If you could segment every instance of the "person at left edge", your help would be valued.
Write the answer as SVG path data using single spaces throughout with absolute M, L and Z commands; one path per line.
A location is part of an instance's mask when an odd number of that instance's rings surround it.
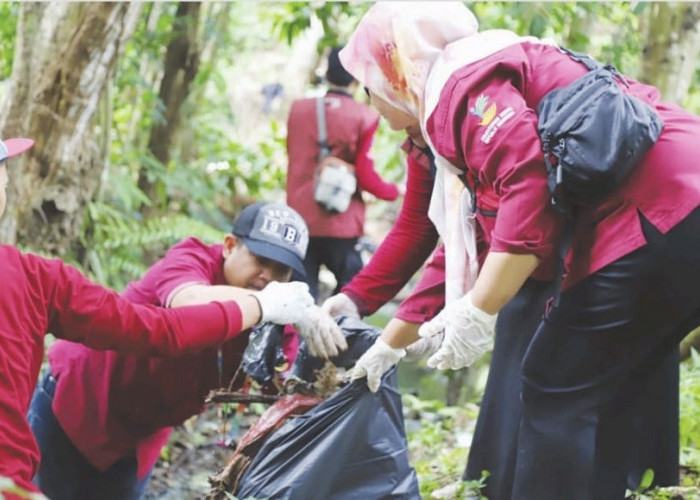
M 173 309 L 158 308 L 151 305 L 135 304 L 114 292 L 92 282 L 74 268 L 65 264 L 59 259 L 49 259 L 20 251 L 12 245 L 0 245 L 0 345 L 0 479 L 13 481 L 16 487 L 30 493 L 39 491 L 31 481 L 39 466 L 40 454 L 27 421 L 27 412 L 44 356 L 44 338 L 47 331 L 58 337 L 98 349 L 118 349 L 136 354 L 175 355 L 221 344 L 260 322 L 298 323 L 314 302 L 305 283 L 272 283 L 262 291 L 250 291 L 236 299 Z M 8 177 L 7 160 L 30 149 L 35 143 L 30 139 L 8 139 L 0 142 L 0 216 L 5 212 Z M 3 491 L 4 498 L 10 500 L 27 497 L 20 492 Z M 95 415 L 76 414 L 83 424 Z

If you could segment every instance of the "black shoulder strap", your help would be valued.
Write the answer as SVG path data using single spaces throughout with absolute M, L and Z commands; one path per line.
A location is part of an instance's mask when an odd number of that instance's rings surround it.
M 584 65 L 591 71 L 604 67 L 604 65 L 589 55 L 584 53 L 571 50 L 563 47 L 559 47 L 560 50 L 576 61 Z
M 612 64 L 604 64 L 587 54 L 571 50 L 563 47 L 559 47 L 560 51 L 566 54 L 574 60 L 586 66 L 589 71 L 593 71 L 603 69 L 605 69 L 609 71 L 626 86 L 629 85 L 624 76 L 620 73 L 617 70 Z
M 575 224 L 575 215 L 571 207 L 561 206 L 561 202 L 553 204 L 564 214 L 565 220 L 563 231 L 560 242 L 557 249 L 557 273 L 555 281 L 553 305 L 558 306 L 560 299 L 562 282 L 565 269 L 565 262 L 566 256 L 571 246 Z M 574 60 L 584 65 L 590 72 L 604 68 L 609 70 L 624 82 L 624 78 L 620 75 L 614 67 L 610 65 L 605 65 L 587 54 L 580 52 L 574 51 L 564 47 L 559 47 L 560 51 L 566 54 Z M 548 169 L 552 169 L 547 152 L 545 152 L 545 161 Z M 561 183 L 560 177 L 557 182 Z

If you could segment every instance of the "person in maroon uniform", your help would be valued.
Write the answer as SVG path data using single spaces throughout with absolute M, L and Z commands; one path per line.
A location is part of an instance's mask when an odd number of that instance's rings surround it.
M 30 407 L 29 420 L 44 458 L 35 481 L 49 497 L 57 500 L 75 498 L 139 498 L 145 490 L 150 473 L 174 426 L 203 411 L 205 397 L 209 391 L 229 384 L 238 370 L 248 339 L 248 330 L 220 346 L 176 357 L 129 355 L 114 351 L 100 351 L 70 342 L 58 340 L 48 350 L 49 369 L 36 391 Z M 283 203 L 259 202 L 246 207 L 238 214 L 232 229 L 221 244 L 206 244 L 195 238 L 188 238 L 175 245 L 138 280 L 129 284 L 122 295 L 130 301 L 169 308 L 231 298 L 265 288 L 270 282 L 288 282 L 293 270 L 303 274 L 303 258 L 308 240 L 308 232 L 304 220 L 292 209 Z M 326 329 L 311 330 L 306 339 L 315 354 L 325 357 L 333 356 L 346 347 L 345 339 L 330 316 L 318 314 L 318 306 L 313 306 L 317 318 L 324 318 L 332 326 L 329 339 L 313 335 Z M 292 331 L 285 338 L 285 353 L 290 363 L 295 358 L 297 337 Z M 236 381 L 239 385 L 245 378 L 240 376 Z
M 0 344 L 0 476 L 11 479 L 18 487 L 31 492 L 38 491 L 32 480 L 39 466 L 40 454 L 27 420 L 30 399 L 36 383 L 44 356 L 44 337 L 48 331 L 58 338 L 85 345 L 95 349 L 115 349 L 142 355 L 174 355 L 197 351 L 207 347 L 220 345 L 260 322 L 269 321 L 282 324 L 299 322 L 313 302 L 305 283 L 272 283 L 261 291 L 247 291 L 230 300 L 173 309 L 135 304 L 114 292 L 91 282 L 77 270 L 58 259 L 49 259 L 23 252 L 10 245 L 0 245 Z M 35 142 L 29 139 L 8 139 L 0 142 L 0 216 L 5 212 L 7 179 L 7 160 L 31 148 Z M 73 415 L 81 423 L 95 416 L 77 412 Z
M 340 54 L 342 65 L 368 89 L 372 103 L 395 130 L 405 130 L 415 144 L 429 148 L 435 157 L 436 175 L 428 213 L 445 243 L 446 307 L 418 330 L 421 336 L 444 335 L 440 349 L 427 361 L 431 367 L 457 369 L 470 365 L 492 347 L 495 317 L 531 278 L 550 279 L 556 274 L 556 256 L 565 220 L 550 203 L 546 168 L 537 129 L 537 106 L 544 95 L 583 76 L 588 69 L 553 44 L 501 30 L 479 32 L 475 16 L 460 2 L 379 2 L 371 7 Z M 700 133 L 700 119 L 661 99 L 656 89 L 628 78 L 625 91 L 654 108 L 665 124 L 659 139 L 621 186 L 595 206 L 579 210 L 558 305 L 549 306 L 526 349 L 521 368 L 522 404 L 511 498 L 523 499 L 594 498 L 624 498 L 628 463 L 632 462 L 636 444 L 635 414 L 658 367 L 677 349 L 679 340 L 700 320 L 700 173 L 694 164 L 694 141 Z M 498 210 L 491 221 L 470 206 L 478 186 L 486 186 L 498 196 Z M 357 363 L 366 373 L 386 364 L 391 352 L 395 361 L 403 353 L 376 349 Z M 383 333 L 382 341 L 395 351 L 415 341 L 415 330 L 405 337 Z M 479 267 L 474 236 L 476 223 L 488 239 L 489 251 Z
M 379 115 L 366 105 L 354 100 L 353 95 L 357 87 L 357 82 L 342 66 L 338 58 L 339 47 L 334 47 L 329 54 L 326 76 L 328 90 L 324 98 L 328 147 L 332 155 L 354 165 L 358 188 L 351 200 L 349 208 L 344 213 L 330 213 L 315 202 L 313 194 L 315 174 L 319 159 L 319 139 L 315 98 L 298 99 L 293 102 L 288 116 L 287 137 L 288 168 L 286 190 L 288 204 L 299 212 L 307 223 L 310 234 L 309 246 L 305 260 L 306 278 L 313 296 L 318 297 L 318 275 L 321 264 L 332 272 L 337 282 L 336 292 L 351 279 L 363 266 L 357 239 L 364 234 L 365 208 L 362 192 L 366 191 L 383 200 L 395 200 L 400 193 L 397 185 L 383 181 L 375 170 L 370 148 L 379 123 Z
M 435 173 L 434 159 L 429 149 L 417 147 L 410 139 L 402 147 L 407 154 L 407 189 L 403 204 L 393 227 L 378 247 L 369 263 L 341 291 L 324 302 L 322 308 L 332 316 L 343 315 L 364 317 L 372 314 L 397 295 L 428 258 L 421 278 L 409 296 L 400 305 L 384 331 L 386 338 L 401 336 L 415 338 L 421 324 L 433 318 L 445 304 L 445 265 L 444 244 L 431 254 L 438 242 L 438 235 L 427 214 Z M 554 289 L 553 280 L 531 277 L 498 314 L 489 372 L 468 457 L 464 480 L 479 480 L 485 470 L 489 474 L 481 493 L 490 499 L 498 500 L 511 497 L 521 405 L 520 367 L 527 348 L 541 320 L 544 308 Z M 638 431 L 637 450 L 627 469 L 629 489 L 636 489 L 645 470 L 653 469 L 656 485 L 672 485 L 678 482 L 678 352 L 673 350 L 659 366 L 646 388 L 646 397 L 636 410 L 634 426 Z M 372 349 L 384 353 L 383 357 L 368 356 L 356 365 L 353 376 L 366 376 L 369 389 L 376 392 L 386 369 L 399 361 L 414 361 L 430 356 L 440 347 L 441 335 L 420 339 L 404 349 L 391 349 L 380 339 Z M 476 211 L 492 219 L 498 211 L 498 198 L 482 184 L 479 188 Z M 488 249 L 482 227 L 477 226 L 478 261 L 482 266 Z M 647 400 L 654 400 L 657 404 L 649 405 Z

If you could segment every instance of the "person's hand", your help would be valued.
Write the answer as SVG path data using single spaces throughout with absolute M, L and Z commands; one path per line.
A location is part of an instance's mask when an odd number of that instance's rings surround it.
M 430 338 L 444 332 L 444 338 L 438 351 L 427 360 L 427 367 L 442 369 L 458 369 L 468 366 L 481 357 L 493 347 L 494 329 L 497 315 L 491 315 L 481 310 L 472 304 L 470 294 L 469 292 L 465 296 L 449 304 L 434 318 L 420 327 L 418 332 L 421 337 Z
M 358 318 L 360 317 L 359 310 L 356 304 L 351 300 L 349 296 L 343 293 L 339 293 L 332 296 L 325 300 L 321 307 L 322 310 L 332 317 L 341 315 Z
M 348 348 L 346 339 L 338 325 L 329 314 L 324 311 L 318 306 L 314 305 L 306 310 L 304 315 L 299 321 L 294 324 L 299 333 L 305 340 L 309 349 L 309 353 L 313 356 L 327 359 L 337 355 Z
M 445 336 L 441 333 L 430 337 L 420 338 L 418 340 L 406 347 L 406 355 L 403 359 L 403 361 L 414 362 L 432 355 L 439 349 Z
M 401 348 L 393 348 L 379 337 L 375 342 L 358 360 L 350 373 L 350 379 L 355 380 L 360 378 L 367 377 L 367 384 L 371 392 L 377 392 L 381 382 L 382 377 L 391 367 L 399 362 L 406 354 L 406 350 Z
M 307 284 L 302 282 L 295 282 L 283 283 L 271 281 L 264 289 L 251 294 L 258 300 L 261 310 L 261 316 L 260 323 L 269 322 L 282 325 L 287 324 L 294 324 L 300 321 L 304 316 L 308 308 L 314 304 L 314 300 L 309 292 L 309 288 Z

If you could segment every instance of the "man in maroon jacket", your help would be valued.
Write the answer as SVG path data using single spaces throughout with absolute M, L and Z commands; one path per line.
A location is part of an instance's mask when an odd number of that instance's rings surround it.
M 232 385 L 237 389 L 245 377 L 237 377 L 244 351 L 248 343 L 248 331 L 219 346 L 171 357 L 127 354 L 115 351 L 100 351 L 63 340 L 54 341 L 47 353 L 48 368 L 32 399 L 28 418 L 43 457 L 35 482 L 53 500 L 92 498 L 123 500 L 140 498 L 147 487 L 150 474 L 173 428 L 203 410 L 207 395 L 211 390 Z M 308 230 L 300 215 L 283 203 L 259 202 L 245 207 L 238 215 L 229 234 L 219 244 L 208 244 L 191 237 L 176 244 L 139 279 L 130 283 L 121 294 L 130 301 L 172 308 L 218 300 L 235 299 L 239 293 L 263 289 L 271 282 L 287 282 L 294 270 L 303 274 L 303 259 L 308 240 Z M 325 315 L 325 321 L 332 324 L 338 336 L 321 339 L 312 331 L 304 330 L 303 334 L 312 355 L 333 356 L 346 345 L 344 337 L 330 316 Z M 295 356 L 297 335 L 285 335 L 284 352 L 290 362 Z M 319 307 L 308 308 L 307 316 L 323 320 Z
M 20 490 L 37 491 L 31 481 L 38 468 L 39 452 L 26 418 L 31 396 L 37 380 L 44 355 L 44 335 L 51 331 L 56 337 L 81 343 L 96 349 L 117 349 L 131 353 L 171 355 L 199 350 L 205 347 L 219 345 L 262 321 L 285 324 L 299 322 L 313 302 L 306 284 L 273 282 L 261 291 L 249 291 L 230 301 L 170 309 L 134 304 L 114 292 L 92 283 L 78 271 L 57 259 L 47 259 L 31 254 L 24 254 L 11 245 L 0 245 L 0 343 L 0 478 L 10 478 Z M 35 142 L 29 139 L 8 139 L 0 142 L 0 216 L 4 212 L 6 201 L 7 171 L 6 160 L 31 148 Z M 20 498 L 19 494 L 3 492 L 6 498 Z
M 293 102 L 288 118 L 287 147 L 288 156 L 287 203 L 301 214 L 309 228 L 310 240 L 305 262 L 307 282 L 314 297 L 318 297 L 318 275 L 320 266 L 324 264 L 334 275 L 337 282 L 336 293 L 363 267 L 357 241 L 364 234 L 365 206 L 362 196 L 363 189 L 383 200 L 393 201 L 399 196 L 399 188 L 394 184 L 384 182 L 375 170 L 370 151 L 379 120 L 379 115 L 369 107 L 353 99 L 353 94 L 357 88 L 357 82 L 342 66 L 338 58 L 339 46 L 330 51 L 326 75 L 328 90 L 324 99 L 327 142 L 331 155 L 354 165 L 359 188 L 352 197 L 349 208 L 344 213 L 330 213 L 315 202 L 313 193 L 315 174 L 319 159 L 319 139 L 315 98 L 300 99 Z

